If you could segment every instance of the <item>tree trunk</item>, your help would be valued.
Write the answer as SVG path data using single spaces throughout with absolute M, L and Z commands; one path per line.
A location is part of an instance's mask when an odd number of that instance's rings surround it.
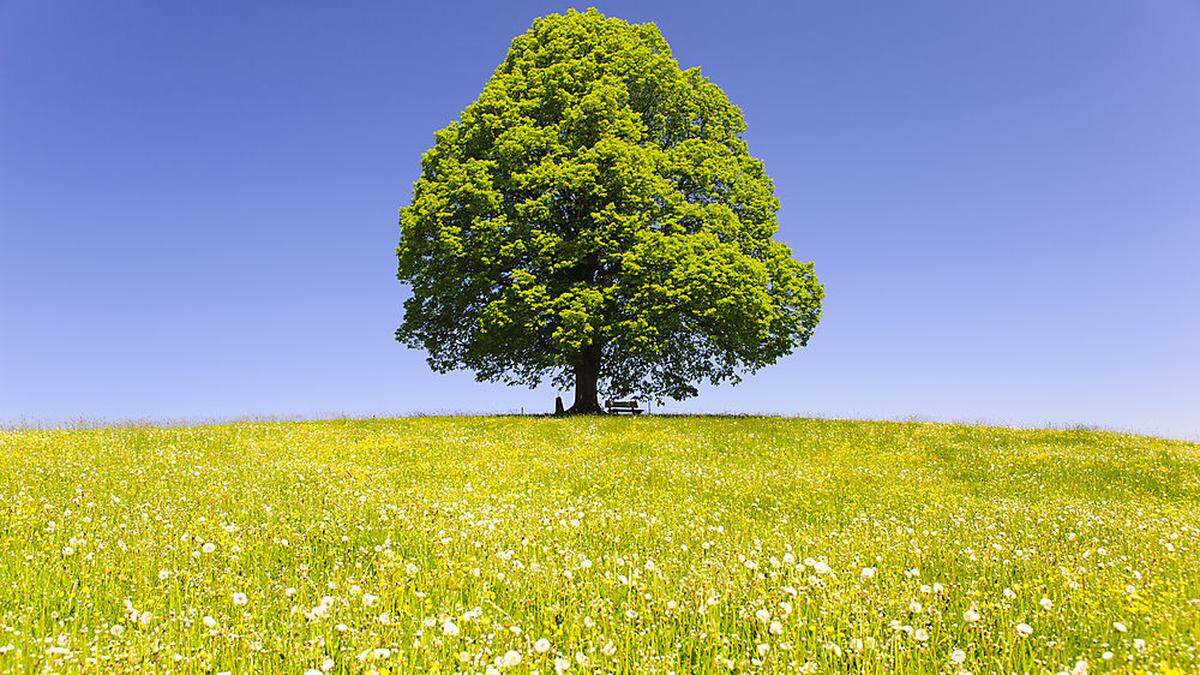
M 602 412 L 598 399 L 598 379 L 599 375 L 601 350 L 599 345 L 593 344 L 582 351 L 574 365 L 575 387 L 575 398 L 572 406 L 567 412 L 573 414 L 594 414 Z

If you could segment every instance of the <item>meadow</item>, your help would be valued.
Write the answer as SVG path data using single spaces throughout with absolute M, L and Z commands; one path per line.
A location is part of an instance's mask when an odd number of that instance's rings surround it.
M 494 417 L 239 423 L 213 426 L 0 431 L 0 671 L 346 672 L 962 672 L 1200 671 L 1200 444 L 1092 431 L 1046 431 L 934 424 L 765 418 L 544 418 Z

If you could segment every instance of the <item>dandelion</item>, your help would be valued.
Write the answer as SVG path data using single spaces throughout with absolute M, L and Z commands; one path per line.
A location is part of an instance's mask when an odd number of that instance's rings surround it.
M 1016 599 L 1017 595 L 1011 588 L 1005 587 L 1002 592 L 1003 597 L 1010 600 Z
M 552 644 L 545 638 L 539 638 L 534 644 L 534 648 L 537 653 L 543 654 L 550 650 Z
M 170 576 L 170 571 L 166 569 L 160 569 L 157 574 L 159 580 L 163 581 L 167 580 Z
M 876 567 L 863 567 L 860 573 L 860 578 L 865 579 L 870 579 L 876 576 Z
M 1039 604 L 1043 610 L 1050 611 L 1053 607 L 1053 603 L 1048 597 L 1043 597 L 1039 602 Z
M 460 635 L 460 627 L 451 620 L 446 620 L 442 625 L 442 633 L 452 637 Z
M 783 632 L 783 625 L 781 621 L 775 620 L 770 623 L 769 630 L 770 634 L 775 635 L 781 635 Z
M 970 608 L 963 612 L 963 620 L 968 623 L 975 623 L 979 621 L 981 617 L 978 611 L 974 608 Z
M 202 619 L 202 623 L 206 626 L 210 628 L 216 627 L 217 623 L 216 619 L 211 616 L 206 615 Z
M 1126 625 L 1119 621 L 1115 621 L 1112 625 L 1114 629 L 1121 633 L 1126 633 L 1128 629 Z
M 923 605 L 919 601 L 913 600 L 915 601 L 911 601 L 908 607 L 909 611 L 914 614 L 920 614 L 923 610 Z
M 770 612 L 765 609 L 760 609 L 755 612 L 756 619 L 757 617 L 761 622 L 766 623 L 770 621 L 771 617 Z
M 235 606 L 242 606 L 248 604 L 248 598 L 245 593 L 237 592 L 232 593 L 232 601 Z
M 602 649 L 602 653 L 606 656 L 611 656 L 615 654 L 617 650 L 615 645 L 612 641 L 608 641 Z
M 924 628 L 917 628 L 913 633 L 914 639 L 919 642 L 925 642 L 929 640 L 929 635 L 928 631 Z
M 375 606 L 378 603 L 379 597 L 375 595 L 369 593 L 365 593 L 361 596 L 361 600 L 364 606 L 371 607 Z
M 202 545 L 201 549 L 205 554 L 209 554 L 213 553 L 216 549 L 216 545 L 212 542 L 207 542 Z
M 1023 637 L 1027 637 L 1033 633 L 1033 628 L 1029 625 L 1025 623 L 1018 623 L 1016 626 L 1017 633 Z
M 950 662 L 955 665 L 962 665 L 966 660 L 967 656 L 964 650 L 955 648 L 950 655 Z
M 756 650 L 757 653 L 760 658 L 766 656 L 770 649 L 770 645 L 766 643 L 761 643 L 757 645 Z

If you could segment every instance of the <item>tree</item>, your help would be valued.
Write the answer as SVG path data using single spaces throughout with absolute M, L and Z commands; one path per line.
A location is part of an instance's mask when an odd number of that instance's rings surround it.
M 819 320 L 823 291 L 810 262 L 797 262 L 786 245 L 773 239 L 779 202 L 761 161 L 749 155 L 742 112 L 696 68 L 682 70 L 654 24 L 633 25 L 592 10 L 542 17 L 512 43 L 506 58 L 461 118 L 435 134 L 435 144 L 424 156 L 411 203 L 400 211 L 399 278 L 413 287 L 396 339 L 409 346 L 426 350 L 434 371 L 473 369 L 478 380 L 535 386 L 547 378 L 561 388 L 575 387 L 572 412 L 600 412 L 598 392 L 660 400 L 696 396 L 695 382 L 734 382 L 806 344 Z

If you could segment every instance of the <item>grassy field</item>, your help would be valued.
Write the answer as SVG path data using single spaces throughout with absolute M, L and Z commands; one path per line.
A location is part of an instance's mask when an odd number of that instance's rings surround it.
M 765 671 L 970 672 L 1200 670 L 1200 445 L 1133 436 L 1079 431 L 1030 431 L 945 425 L 752 418 L 553 419 L 500 417 L 236 424 L 202 427 L 0 432 L 0 670 L 348 671 Z

